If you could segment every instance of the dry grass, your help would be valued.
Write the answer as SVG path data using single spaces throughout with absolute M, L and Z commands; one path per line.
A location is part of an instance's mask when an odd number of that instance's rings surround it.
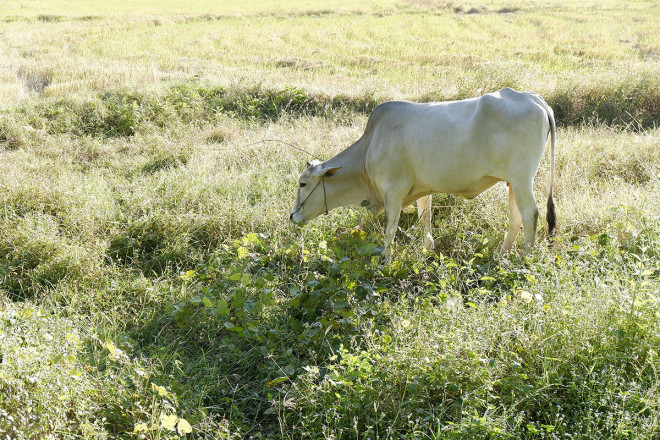
M 295 85 L 314 93 L 360 95 L 373 90 L 384 97 L 418 99 L 430 96 L 472 95 L 505 85 L 552 94 L 571 83 L 586 84 L 634 70 L 645 76 L 658 77 L 657 56 L 660 42 L 654 20 L 658 6 L 652 2 L 611 2 L 588 5 L 567 2 L 528 4 L 507 13 L 462 13 L 432 4 L 395 5 L 362 4 L 345 12 L 341 5 L 329 5 L 327 11 L 319 15 L 286 3 L 268 6 L 268 13 L 256 5 L 240 5 L 246 16 L 232 15 L 232 6 L 227 4 L 217 17 L 202 4 L 186 6 L 189 15 L 179 15 L 177 4 L 164 5 L 156 19 L 136 10 L 127 14 L 110 14 L 100 6 L 97 19 L 80 21 L 75 14 L 88 15 L 95 9 L 71 11 L 54 21 L 32 19 L 36 4 L 28 4 L 15 22 L 8 10 L 3 31 L 4 44 L 2 65 L 4 106 L 19 102 L 35 90 L 56 97 L 77 93 L 90 94 L 110 88 L 148 89 L 195 76 L 217 85 L 256 84 L 278 88 Z M 507 2 L 491 2 L 487 10 L 506 10 Z M 472 7 L 468 2 L 455 5 L 467 11 Z M 129 5 L 119 4 L 117 12 Z

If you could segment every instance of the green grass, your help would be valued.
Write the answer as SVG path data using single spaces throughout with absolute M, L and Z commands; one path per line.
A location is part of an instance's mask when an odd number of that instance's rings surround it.
M 420 439 L 656 439 L 660 434 L 659 378 L 660 316 L 660 161 L 657 5 L 653 2 L 493 2 L 332 3 L 308 8 L 295 1 L 239 3 L 215 7 L 206 2 L 113 3 L 21 2 L 0 6 L 3 44 L 0 77 L 0 437 L 23 439 L 43 438 Z M 300 229 L 288 223 L 298 174 L 311 155 L 327 159 L 359 138 L 371 108 L 386 99 L 458 99 L 509 85 L 542 93 L 555 110 L 559 125 L 555 195 L 561 235 L 552 249 L 541 243 L 528 257 L 495 255 L 505 233 L 508 211 L 505 186 L 499 185 L 472 201 L 438 194 L 433 220 L 434 252 L 423 252 L 413 209 L 403 213 L 393 263 L 383 267 L 373 253 L 382 243 L 382 219 L 358 207 L 338 209 Z M 547 192 L 550 159 L 545 155 L 535 185 L 539 205 Z

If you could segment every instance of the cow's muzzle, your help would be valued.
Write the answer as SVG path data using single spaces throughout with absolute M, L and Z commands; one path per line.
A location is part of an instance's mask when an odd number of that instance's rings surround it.
M 298 212 L 298 210 L 295 211 L 290 214 L 290 220 L 295 224 L 299 226 L 303 226 L 306 222 L 304 218 Z

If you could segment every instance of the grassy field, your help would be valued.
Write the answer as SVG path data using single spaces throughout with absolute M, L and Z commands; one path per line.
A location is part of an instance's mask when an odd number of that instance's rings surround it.
M 0 438 L 18 439 L 218 439 L 660 439 L 660 131 L 660 5 L 654 1 L 361 1 L 334 0 L 319 6 L 291 0 L 265 2 L 155 1 L 0 1 Z M 383 219 L 359 207 L 338 209 L 300 229 L 289 224 L 297 177 L 310 155 L 327 158 L 359 139 L 371 109 L 386 99 L 439 100 L 476 96 L 506 86 L 538 92 L 554 107 L 559 125 L 555 195 L 561 236 L 553 249 L 542 243 L 527 257 L 495 255 L 507 228 L 506 188 L 500 184 L 471 201 L 444 195 L 434 197 L 434 252 L 421 251 L 422 236 L 412 210 L 403 213 L 393 263 L 382 267 L 373 252 L 382 242 Z M 536 182 L 537 199 L 544 200 L 549 179 L 549 158 L 545 155 Z

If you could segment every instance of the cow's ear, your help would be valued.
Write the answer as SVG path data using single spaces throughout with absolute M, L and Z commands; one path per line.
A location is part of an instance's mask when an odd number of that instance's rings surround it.
M 314 159 L 316 160 L 308 161 L 307 164 L 307 168 L 310 169 L 315 167 L 322 163 L 321 161 Z
M 323 171 L 325 171 L 323 175 L 323 177 L 331 177 L 341 168 L 343 167 L 339 166 L 337 167 L 333 167 L 326 170 Z

